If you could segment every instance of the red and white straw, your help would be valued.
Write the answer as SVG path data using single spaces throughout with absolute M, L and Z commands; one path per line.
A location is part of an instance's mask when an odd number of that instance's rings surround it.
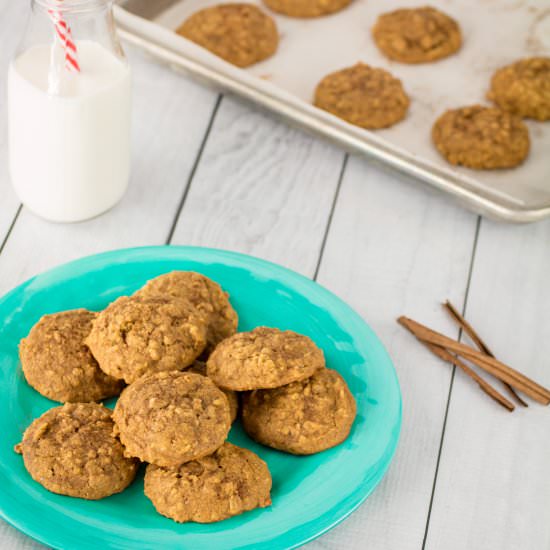
M 78 60 L 78 55 L 77 48 L 72 36 L 72 32 L 70 27 L 64 18 L 61 9 L 49 9 L 48 13 L 52 22 L 53 22 L 56 34 L 64 50 L 65 56 L 65 68 L 71 72 L 80 72 L 80 66 Z

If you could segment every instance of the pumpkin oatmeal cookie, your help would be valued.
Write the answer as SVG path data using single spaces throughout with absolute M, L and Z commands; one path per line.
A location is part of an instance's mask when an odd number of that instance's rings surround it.
M 380 15 L 372 31 L 373 37 L 380 50 L 390 59 L 405 63 L 420 63 L 431 62 L 449 56 L 460 49 L 462 42 L 460 27 L 454 19 L 432 7 L 422 7 L 409 9 L 401 9 Z
M 135 459 L 124 457 L 122 444 L 113 434 L 113 423 L 110 410 L 96 403 L 67 404 L 49 410 L 31 424 L 24 433 L 23 440 L 15 449 L 23 455 L 24 464 L 33 479 L 54 493 L 92 500 L 99 499 L 122 491 L 133 481 L 139 464 Z
M 510 65 L 503 67 L 496 71 L 492 78 L 488 98 L 493 101 L 502 109 L 522 117 L 535 119 L 541 121 L 550 120 L 550 57 L 533 57 L 520 60 Z
M 266 6 L 278 13 L 292 17 L 303 18 L 309 18 L 323 16 L 337 12 L 348 6 L 352 0 L 264 0 Z
M 188 461 L 195 460 L 212 453 L 224 443 L 231 425 L 228 400 L 212 381 L 198 374 L 185 372 L 160 372 L 142 377 L 125 389 L 116 404 L 113 415 L 115 430 L 124 446 L 126 455 L 135 457 L 147 462 L 166 467 L 176 467 Z
M 353 66 L 330 74 L 321 80 L 315 92 L 314 105 L 352 124 L 368 129 L 377 129 L 391 126 L 404 118 L 407 112 L 410 101 L 404 90 L 400 80 L 394 77 L 387 71 L 361 63 Z
M 244 428 L 253 439 L 263 444 L 289 453 L 302 455 L 316 453 L 338 445 L 347 438 L 356 415 L 356 406 L 355 401 L 344 380 L 336 371 L 329 369 L 318 370 L 311 378 L 271 390 L 257 390 L 244 397 L 242 416 Z
M 243 391 L 264 388 L 272 388 L 307 378 L 319 369 L 325 368 L 324 354 L 310 338 L 291 331 L 283 331 L 273 328 L 259 327 L 250 332 L 238 333 L 220 343 L 208 359 L 207 366 L 207 375 L 219 387 L 236 391 Z
M 278 33 L 275 23 L 272 18 L 253 5 L 245 3 L 228 3 L 203 9 L 190 16 L 178 29 L 177 33 L 201 46 L 227 61 L 239 67 L 246 67 L 263 60 L 274 54 L 278 45 Z
M 161 371 L 180 370 L 192 364 L 204 349 L 206 344 L 206 323 L 204 317 L 186 300 L 174 298 L 153 296 L 149 297 L 120 297 L 97 316 L 86 342 L 103 371 L 116 378 L 123 379 L 128 383 L 132 383 L 144 374 Z
M 203 458 L 186 463 L 176 468 L 166 468 L 150 465 L 146 469 L 144 485 L 145 494 L 152 502 L 159 513 L 180 523 L 187 522 L 209 523 L 219 521 L 259 507 L 266 507 L 271 504 L 270 493 L 272 482 L 269 470 L 264 461 L 251 451 L 225 442 L 221 447 L 212 454 Z
M 33 327 L 26 338 L 21 340 L 19 351 L 23 372 L 28 383 L 42 395 L 55 401 L 64 402 L 82 402 L 97 401 L 119 394 L 124 386 L 123 382 L 106 374 L 101 370 L 84 341 L 91 331 L 93 321 L 97 314 L 84 309 L 80 309 L 43 316 Z
M 229 405 L 230 412 L 231 422 L 234 422 L 237 416 L 239 403 L 237 393 L 231 390 L 221 389 L 221 390 L 227 398 Z M 206 363 L 196 360 L 185 372 L 192 372 L 203 376 L 207 376 Z
M 497 108 L 491 108 L 478 105 L 475 105 L 447 111 L 437 119 L 432 129 L 432 139 L 439 152 L 453 165 L 461 165 L 475 169 L 494 169 L 515 167 L 523 162 L 528 155 L 530 144 L 528 129 L 520 118 Z
M 160 296 L 182 298 L 187 299 L 207 320 L 207 345 L 206 352 L 210 353 L 220 341 L 236 333 L 238 322 L 238 315 L 229 302 L 229 296 L 218 283 L 199 273 L 179 271 L 175 271 L 157 277 L 149 281 L 136 295 L 141 296 Z

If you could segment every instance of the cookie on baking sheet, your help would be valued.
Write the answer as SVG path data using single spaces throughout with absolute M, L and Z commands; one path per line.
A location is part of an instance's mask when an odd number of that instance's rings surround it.
M 479 105 L 475 105 L 457 109 L 449 110 L 439 117 L 432 128 L 432 139 L 439 152 L 453 165 L 461 165 L 475 169 L 493 169 L 514 167 L 522 163 L 527 156 L 530 148 L 530 141 L 527 127 L 520 118 L 497 108 L 491 108 Z
M 211 352 L 220 341 L 236 333 L 238 322 L 238 315 L 229 302 L 229 296 L 218 283 L 199 273 L 186 271 L 175 271 L 157 277 L 151 280 L 135 294 L 141 296 L 168 296 L 186 299 L 204 315 L 207 321 L 207 353 Z
M 212 454 L 203 458 L 186 463 L 176 468 L 166 468 L 150 465 L 146 469 L 144 484 L 144 491 L 159 513 L 180 523 L 187 522 L 209 523 L 219 521 L 259 507 L 266 507 L 271 504 L 270 493 L 272 483 L 271 476 L 266 463 L 250 450 L 238 447 L 229 443 L 225 443 Z
M 456 21 L 447 15 L 432 7 L 421 7 L 409 9 L 400 9 L 380 15 L 372 31 L 373 37 L 380 50 L 390 59 L 405 63 L 422 63 L 434 61 L 451 55 L 460 49 L 462 42 L 460 27 Z
M 541 121 L 550 120 L 550 57 L 533 57 L 520 60 L 497 70 L 492 78 L 488 98 L 498 105 L 502 109 L 520 116 Z
M 274 20 L 254 5 L 246 3 L 227 3 L 200 10 L 192 15 L 178 28 L 177 33 L 205 48 L 227 61 L 239 67 L 246 67 L 263 60 L 274 54 L 278 46 L 278 33 Z
M 221 389 L 221 390 L 227 398 L 229 405 L 230 412 L 231 422 L 234 422 L 237 416 L 239 403 L 237 393 L 231 390 Z M 206 363 L 197 360 L 190 366 L 192 367 L 187 368 L 185 372 L 192 372 L 203 376 L 207 376 Z
M 115 378 L 123 379 L 130 384 L 146 373 L 183 369 L 190 365 L 204 349 L 206 344 L 206 322 L 203 316 L 186 300 L 174 298 L 153 296 L 149 297 L 120 297 L 97 316 L 86 342 L 102 370 Z
M 110 410 L 96 403 L 78 403 L 52 408 L 37 419 L 25 430 L 22 441 L 15 449 L 23 455 L 24 464 L 33 479 L 50 491 L 60 494 L 92 500 L 99 499 L 122 491 L 133 481 L 139 464 L 135 459 L 125 457 L 121 443 L 113 434 L 113 423 Z
M 243 391 L 264 388 L 272 388 L 307 378 L 319 369 L 324 368 L 325 362 L 323 353 L 310 338 L 291 331 L 282 331 L 275 328 L 259 327 L 249 332 L 238 333 L 219 344 L 207 361 L 207 375 L 219 387 L 236 391 Z
M 101 370 L 84 341 L 90 332 L 96 313 L 83 309 L 77 309 L 43 316 L 33 327 L 26 338 L 20 341 L 19 351 L 23 372 L 28 383 L 46 398 L 61 402 L 82 402 L 97 401 L 119 394 L 124 386 L 123 382 L 106 374 Z
M 278 13 L 292 17 L 303 18 L 308 18 L 317 17 L 334 13 L 343 9 L 349 5 L 352 0 L 264 0 L 266 6 Z
M 226 396 L 208 378 L 194 373 L 171 371 L 146 375 L 128 386 L 122 393 L 115 407 L 113 415 L 115 430 L 124 446 L 126 454 L 160 466 L 175 467 L 191 460 L 195 460 L 212 453 L 224 443 L 231 425 L 229 405 Z
M 330 74 L 322 79 L 315 92 L 314 105 L 352 124 L 368 129 L 377 129 L 391 126 L 404 118 L 409 107 L 410 101 L 404 90 L 400 80 L 394 77 L 387 71 L 361 63 Z
M 345 381 L 336 371 L 329 369 L 322 369 L 306 380 L 293 383 L 279 388 L 268 390 L 257 390 L 244 397 L 243 404 L 242 417 L 245 430 L 255 440 L 263 444 L 289 453 L 302 455 L 316 453 L 338 445 L 348 437 L 356 415 L 356 406 L 355 401 Z

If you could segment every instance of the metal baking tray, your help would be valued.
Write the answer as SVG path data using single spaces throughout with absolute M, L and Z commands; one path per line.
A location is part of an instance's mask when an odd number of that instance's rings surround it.
M 114 13 L 122 38 L 140 47 L 171 67 L 196 77 L 219 89 L 240 95 L 277 113 L 295 124 L 333 140 L 348 149 L 365 154 L 447 193 L 472 210 L 490 217 L 512 222 L 532 222 L 550 216 L 550 123 L 527 121 L 532 139 L 531 155 L 522 166 L 510 170 L 477 171 L 451 166 L 441 158 L 431 143 L 430 135 L 433 122 L 445 109 L 473 103 L 483 103 L 490 77 L 496 68 L 524 56 L 547 55 L 550 51 L 550 7 L 547 0 L 449 0 L 431 2 L 457 19 L 463 31 L 464 45 L 458 54 L 438 62 L 419 65 L 406 65 L 387 60 L 378 51 L 370 35 L 370 29 L 380 13 L 401 7 L 417 5 L 417 0 L 387 0 L 383 3 L 370 0 L 355 0 L 349 7 L 334 15 L 310 20 L 295 19 L 273 14 L 281 36 L 279 49 L 272 58 L 244 70 L 236 68 L 176 34 L 174 30 L 194 11 L 220 2 L 220 0 L 119 0 Z M 328 73 L 353 64 L 360 60 L 388 70 L 401 79 L 412 101 L 407 119 L 391 128 L 372 132 L 355 127 L 311 105 L 314 89 L 319 80 Z

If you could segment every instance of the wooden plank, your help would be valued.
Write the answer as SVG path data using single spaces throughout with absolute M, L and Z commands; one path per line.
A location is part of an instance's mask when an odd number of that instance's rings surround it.
M 133 159 L 131 182 L 127 194 L 115 208 L 106 214 L 86 222 L 69 225 L 49 224 L 23 209 L 0 258 L 0 294 L 29 277 L 52 266 L 81 256 L 115 248 L 164 243 L 170 231 L 180 198 L 183 194 L 218 97 L 216 93 L 169 71 L 133 51 L 129 51 L 134 80 Z M 1 181 L 5 186 L 5 177 Z
M 350 303 L 365 319 L 382 339 L 394 361 L 403 394 L 403 429 L 395 459 L 383 483 L 348 520 L 313 544 L 310 548 L 395 550 L 420 549 L 425 530 L 452 370 L 415 341 L 395 320 L 400 314 L 407 314 L 449 334 L 457 334 L 456 329 L 440 309 L 439 302 L 448 298 L 460 305 L 464 297 L 476 226 L 476 217 L 451 204 L 443 197 L 420 190 L 411 180 L 401 180 L 358 158 L 351 161 L 346 172 L 322 261 L 318 281 Z
M 274 261 L 312 277 L 316 268 L 325 230 L 341 171 L 344 155 L 340 150 L 275 120 L 235 98 L 225 97 L 222 103 L 209 140 L 174 232 L 173 243 L 217 247 L 243 252 Z
M 7 128 L 7 87 L 3 77 L 0 88 L 0 249 L 17 212 L 19 206 L 19 202 L 11 186 L 8 169 Z M 2 37 L 2 46 L 0 50 L 0 75 L 7 75 L 9 64 L 21 37 L 21 30 L 24 26 L 29 6 L 26 2 L 14 2 L 7 0 L 0 0 L 0 12 L 2 16 L 0 26 L 0 30 Z
M 550 548 L 550 478 L 548 474 L 548 457 L 550 453 L 550 410 L 531 401 L 528 409 L 518 408 L 511 416 L 474 390 L 464 377 L 457 376 L 454 384 L 426 548 L 430 549 L 498 548 L 502 550 Z M 550 386 L 550 371 L 547 366 L 550 353 L 550 258 L 548 246 L 550 242 L 550 221 L 523 227 L 506 226 L 483 220 L 469 295 L 466 316 L 498 357 L 546 386 Z
M 44 550 L 46 547 L 23 534 L 18 531 L 10 525 L 1 520 L 0 521 L 0 547 L 4 550 Z

